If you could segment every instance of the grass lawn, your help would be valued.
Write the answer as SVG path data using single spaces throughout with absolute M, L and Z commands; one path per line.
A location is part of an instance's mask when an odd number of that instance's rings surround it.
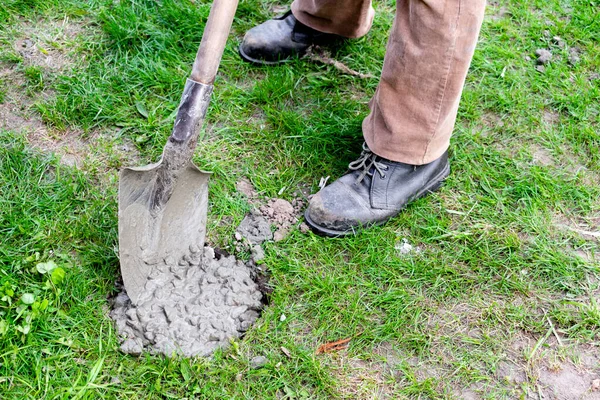
M 211 5 L 205 0 L 3 0 L 0 9 L 0 304 L 0 397 L 4 399 L 138 399 L 162 398 L 334 399 L 600 399 L 600 18 L 598 2 L 558 0 L 491 0 L 466 85 L 450 150 L 453 173 L 438 193 L 413 203 L 393 222 L 349 238 L 328 239 L 294 229 L 285 240 L 266 244 L 264 266 L 270 271 L 271 301 L 247 335 L 210 359 L 182 359 L 145 355 L 138 358 L 122 354 L 108 311 L 120 274 L 117 253 L 117 191 L 119 167 L 156 162 L 173 125 L 174 114 Z M 237 181 L 249 180 L 262 198 L 300 199 L 317 191 L 321 177 L 337 178 L 360 152 L 362 137 L 360 126 L 378 81 L 395 4 L 378 1 L 374 4 L 377 14 L 372 31 L 367 36 L 278 67 L 256 67 L 240 61 L 236 48 L 246 30 L 285 8 L 287 3 L 253 0 L 241 3 L 223 59 L 195 162 L 211 172 L 208 242 L 235 253 L 234 230 L 252 206 L 236 188 Z M 316 355 L 321 344 L 351 337 L 348 349 Z M 544 66 L 536 65 L 536 49 L 550 50 L 553 58 Z M 262 368 L 251 368 L 250 360 L 259 355 L 269 360 Z M 346 65 L 354 74 L 321 61 L 328 57 Z

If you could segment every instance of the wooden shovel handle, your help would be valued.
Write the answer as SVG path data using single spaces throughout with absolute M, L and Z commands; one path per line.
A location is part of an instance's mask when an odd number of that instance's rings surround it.
M 212 85 L 214 81 L 220 62 L 238 4 L 238 0 L 214 0 L 209 15 L 193 67 L 190 78 L 195 81 L 203 84 Z

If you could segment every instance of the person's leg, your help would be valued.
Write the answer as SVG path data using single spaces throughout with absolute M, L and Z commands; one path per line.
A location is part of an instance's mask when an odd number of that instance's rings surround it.
M 370 0 L 294 0 L 290 8 L 296 19 L 305 25 L 320 32 L 332 34 L 348 38 L 357 38 L 365 35 L 370 30 L 374 15 L 374 11 Z
M 371 26 L 374 13 L 370 0 L 295 0 L 291 6 L 291 11 L 281 16 L 265 22 L 249 30 L 246 34 L 239 48 L 240 55 L 244 60 L 260 64 L 277 64 L 288 60 L 294 57 L 303 55 L 312 44 L 327 44 L 338 39 L 359 37 L 366 34 Z
M 370 103 L 371 112 L 363 123 L 363 131 L 366 142 L 374 153 L 390 160 L 419 165 L 428 163 L 440 157 L 448 147 L 456 116 L 462 89 L 476 44 L 484 14 L 485 0 L 398 0 L 396 16 L 388 43 L 380 82 L 376 92 Z
M 396 18 L 389 39 L 380 83 L 370 104 L 371 112 L 362 124 L 366 145 L 358 161 L 350 164 L 350 172 L 313 196 L 305 214 L 307 222 L 313 229 L 321 233 L 334 236 L 352 233 L 361 227 L 384 223 L 399 213 L 409 202 L 438 188 L 449 173 L 447 151 L 463 86 L 483 19 L 485 0 L 398 0 Z

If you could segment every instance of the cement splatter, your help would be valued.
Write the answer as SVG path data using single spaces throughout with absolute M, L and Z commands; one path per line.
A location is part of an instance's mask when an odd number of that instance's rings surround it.
M 200 356 L 210 356 L 216 349 L 228 347 L 231 338 L 240 337 L 258 318 L 263 295 L 252 278 L 253 273 L 250 267 L 231 256 L 216 256 L 214 249 L 207 246 L 203 250 L 193 249 L 180 260 L 166 260 L 154 267 L 146 283 L 144 295 L 139 301 L 138 307 L 133 305 L 125 292 L 121 292 L 114 301 L 113 310 L 110 315 L 114 320 L 122 342 L 121 350 L 126 353 L 138 355 L 145 351 L 168 356 L 179 355 L 187 357 Z
M 271 226 L 268 220 L 256 210 L 254 210 L 244 218 L 236 230 L 236 239 L 240 241 L 245 238 L 251 245 L 259 245 L 266 241 L 273 239 L 273 234 L 271 231 Z

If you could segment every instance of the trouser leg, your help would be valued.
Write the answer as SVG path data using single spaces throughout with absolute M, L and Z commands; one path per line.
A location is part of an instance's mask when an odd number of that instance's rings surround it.
M 484 15 L 485 0 L 397 0 L 396 16 L 387 46 L 380 83 L 370 103 L 371 112 L 363 122 L 363 131 L 366 143 L 375 154 L 394 161 L 418 165 L 426 164 L 438 158 L 447 150 L 454 125 L 462 89 L 475 47 Z
M 370 0 L 294 0 L 291 6 L 292 12 L 299 21 L 308 26 L 321 32 L 335 34 L 350 38 L 355 38 L 365 35 L 369 30 L 373 22 L 374 11 Z

